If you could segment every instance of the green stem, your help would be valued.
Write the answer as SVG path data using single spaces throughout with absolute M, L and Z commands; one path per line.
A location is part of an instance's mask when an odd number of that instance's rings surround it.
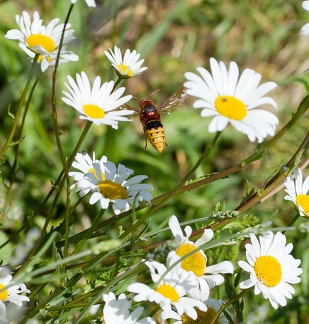
M 112 91 L 113 92 L 119 84 L 124 78 L 120 75 L 118 75 L 118 78 L 115 83 Z
M 206 149 L 200 158 L 194 166 L 183 179 L 177 187 L 176 187 L 177 189 L 186 183 L 194 174 L 198 168 L 202 163 L 208 156 L 212 150 L 216 143 L 218 139 L 221 134 L 221 132 L 217 132 L 211 143 L 207 147 Z
M 167 194 L 158 204 L 154 206 L 143 215 L 134 225 L 129 228 L 128 228 L 126 232 L 122 234 L 120 238 L 124 237 L 130 233 L 135 230 L 135 228 L 145 221 L 150 216 L 156 211 L 162 207 L 172 196 L 176 194 L 179 189 L 191 178 L 198 168 L 202 163 L 208 156 L 215 145 L 221 133 L 222 132 L 217 132 L 212 141 L 207 147 L 199 159 L 193 167 L 187 174 L 174 189 Z
M 75 156 L 81 145 L 90 128 L 93 122 L 87 121 L 87 123 L 85 127 L 73 152 L 69 158 L 68 161 L 67 165 L 68 169 L 69 169 L 74 160 Z M 39 214 L 51 196 L 54 192 L 55 188 L 57 188 L 60 183 L 64 173 L 64 170 L 62 170 L 56 180 L 47 196 L 45 198 L 41 205 L 39 207 L 34 214 L 35 215 Z
M 62 170 L 55 183 L 41 205 L 36 211 L 33 215 L 37 215 L 42 209 L 54 192 L 55 189 L 58 188 L 53 201 L 42 229 L 41 234 L 36 243 L 34 247 L 22 266 L 19 268 L 18 272 L 22 271 L 27 265 L 29 261 L 35 254 L 39 249 L 42 241 L 46 234 L 47 228 L 53 214 L 53 211 L 59 198 L 61 190 L 64 184 L 64 177 L 63 179 L 64 170 Z M 77 152 L 79 149 L 82 143 L 92 124 L 93 123 L 88 121 L 85 127 L 73 152 L 68 160 L 67 165 L 69 169 L 73 162 Z
M 37 68 L 37 62 L 38 56 L 37 54 L 34 58 L 29 74 L 29 77 L 26 84 L 21 96 L 17 109 L 15 113 L 14 120 L 8 136 L 6 141 L 0 152 L 0 159 L 3 157 L 6 151 L 10 145 L 12 141 L 16 131 L 17 126 L 19 121 L 19 117 L 23 106 L 26 99 L 25 99 L 32 80 L 35 74 L 36 66 Z
M 283 127 L 285 131 L 279 131 L 274 137 L 277 141 L 266 142 L 261 145 L 254 153 L 240 163 L 225 170 L 208 175 L 202 179 L 177 187 L 173 190 L 156 197 L 152 200 L 152 204 L 156 206 L 162 202 L 167 200 L 173 192 L 174 195 L 189 191 L 229 176 L 230 175 L 239 171 L 254 161 L 262 158 L 265 154 L 266 150 L 270 148 L 286 133 L 287 129 L 290 129 L 299 118 L 307 111 L 309 103 L 309 95 L 302 102 L 297 112 L 289 122 Z M 236 209 L 242 213 L 246 211 L 258 203 L 284 180 L 289 170 L 273 177 L 268 182 L 259 192 L 247 198 L 245 202 L 241 203 Z M 298 158 L 300 153 L 304 154 L 308 147 L 309 138 L 308 133 L 299 148 L 286 165 L 293 167 L 295 162 Z M 213 227 L 214 230 L 221 228 L 232 221 L 231 219 L 226 219 L 221 221 Z M 131 210 L 117 215 L 117 219 L 119 220 L 131 215 L 132 211 Z M 100 224 L 100 227 L 105 227 L 113 222 L 113 216 Z M 136 210 L 140 210 L 146 207 L 146 204 L 141 204 Z M 144 217 L 138 221 L 138 225 L 147 218 Z
M 294 216 L 290 223 L 289 223 L 288 227 L 292 226 L 295 222 L 300 216 L 299 212 L 297 212 Z M 286 232 L 286 230 L 281 233 L 285 234 Z
M 297 123 L 297 122 L 303 115 L 308 109 L 309 105 L 309 95 L 303 99 L 295 113 L 292 118 L 287 124 L 283 126 L 277 134 L 267 142 L 265 143 L 264 148 L 267 149 L 273 146 L 277 141 L 280 138 L 288 131 L 292 128 L 293 125 Z
M 120 250 L 126 249 L 130 242 L 127 242 L 122 245 L 108 252 L 104 251 L 99 254 L 93 259 L 88 262 L 86 266 L 81 269 L 66 282 L 62 285 L 57 286 L 54 291 L 53 291 L 44 299 L 39 303 L 30 311 L 28 313 L 21 323 L 25 323 L 26 319 L 31 318 L 37 314 L 41 309 L 44 309 L 48 303 L 57 297 L 59 298 L 72 287 L 89 271 L 94 267 L 95 267 L 106 258 Z M 131 272 L 135 273 L 139 273 L 139 269 L 144 265 L 138 264 L 138 265 L 133 267 L 133 268 L 126 271 L 122 274 L 113 279 L 105 288 L 107 290 L 125 277 Z M 74 255 L 69 258 L 74 258 Z
M 60 133 L 58 125 L 57 111 L 56 94 L 56 87 L 57 73 L 59 65 L 60 57 L 61 50 L 63 45 L 64 37 L 66 29 L 71 13 L 73 9 L 74 5 L 71 5 L 69 9 L 68 13 L 66 17 L 60 39 L 59 46 L 55 63 L 53 72 L 52 83 L 52 103 L 53 117 L 54 131 L 58 149 L 60 154 L 63 166 L 66 175 L 67 177 L 67 167 L 66 158 L 65 158 L 60 139 Z
M 254 153 L 240 163 L 227 169 L 223 171 L 212 174 L 200 180 L 195 181 L 187 184 L 177 189 L 176 193 L 179 194 L 183 192 L 191 190 L 199 187 L 209 183 L 228 176 L 240 170 L 249 164 L 257 160 L 262 158 L 266 151 L 272 147 L 279 139 L 285 135 L 288 130 L 298 121 L 309 108 L 309 96 L 306 96 L 302 101 L 299 106 L 297 111 L 289 122 L 281 128 L 277 134 L 273 138 L 268 141 L 263 143 Z M 308 133 L 300 146 L 296 152 L 287 164 L 287 166 L 292 165 L 297 158 L 298 154 L 303 150 L 306 150 L 308 147 Z M 157 201 L 160 201 L 171 193 L 166 193 L 157 197 L 153 201 L 154 205 Z
M 101 209 L 95 218 L 92 224 L 88 230 L 87 230 L 82 239 L 77 245 L 75 250 L 73 251 L 72 255 L 78 253 L 89 239 L 90 239 L 99 222 L 102 218 L 103 214 L 104 214 L 105 210 Z
M 46 232 L 47 227 L 51 219 L 55 205 L 56 205 L 64 184 L 64 180 L 66 179 L 68 184 L 68 170 L 73 162 L 77 152 L 92 123 L 92 122 L 87 121 L 87 124 L 75 148 L 68 161 L 68 163 L 63 163 L 64 156 L 62 156 L 63 165 L 63 169 L 61 173 L 58 177 L 54 185 L 40 207 L 35 214 L 39 212 L 50 198 L 56 188 L 57 188 L 57 192 L 49 212 L 42 230 L 41 236 L 38 240 L 36 245 L 32 252 L 34 254 L 37 248 L 38 248 L 40 243 Z M 69 223 L 70 211 L 68 203 L 69 201 L 69 187 L 67 184 L 67 197 L 65 227 L 65 239 L 64 254 L 66 257 L 66 251 L 68 250 L 69 242 Z M 54 126 L 57 143 L 60 152 L 62 150 L 59 137 L 57 135 L 58 132 L 56 107 L 55 100 L 53 100 Z M 117 81 L 115 83 L 113 91 L 123 78 L 119 76 Z M 54 89 L 55 81 L 55 75 L 54 73 L 53 93 L 55 93 L 55 87 Z
M 64 257 L 68 257 L 69 239 L 70 221 L 70 200 L 71 202 L 70 195 L 70 190 L 69 179 L 67 175 L 66 180 L 66 203 L 65 222 L 65 239 L 64 252 Z M 64 173 L 68 175 L 68 171 Z
M 307 133 L 303 141 L 289 161 L 286 163 L 287 169 L 283 171 L 279 170 L 260 190 L 256 190 L 254 193 L 238 206 L 235 210 L 239 211 L 239 212 L 243 213 L 251 208 L 261 201 L 264 197 L 269 195 L 272 192 L 283 182 L 286 177 L 295 167 L 295 161 L 299 161 L 308 149 L 309 147 L 309 133 Z M 233 221 L 231 217 L 230 219 L 225 219 L 221 222 L 217 224 L 213 227 L 214 230 L 221 228 Z M 294 217 L 293 222 L 298 218 Z
M 244 289 L 246 290 L 243 290 L 237 295 L 232 299 L 226 303 L 225 302 L 217 312 L 214 317 L 210 320 L 209 324 L 215 324 L 220 315 L 226 308 L 232 304 L 237 300 L 244 296 L 248 291 L 248 289 Z
M 66 179 L 68 182 L 68 180 L 63 169 L 61 173 L 61 175 L 56 179 L 60 181 L 56 184 L 55 183 L 54 189 L 57 188 L 57 192 L 53 201 L 52 204 L 48 217 L 51 216 L 52 213 L 54 209 L 59 198 L 61 192 L 63 188 Z M 77 143 L 73 152 L 68 160 L 67 165 L 67 166 L 68 171 L 70 167 L 73 162 L 78 151 L 82 143 L 92 124 L 92 122 L 88 121 L 79 139 L 78 143 Z M 70 214 L 68 209 L 68 211 L 68 217 Z
M 15 147 L 14 145 L 15 154 L 14 152 L 15 157 L 10 172 L 10 182 L 5 201 L 2 211 L 1 218 L 3 218 L 6 212 L 7 207 L 10 202 L 11 198 L 13 183 L 14 185 L 14 180 L 16 168 L 18 164 L 19 150 L 21 141 L 26 118 L 28 112 L 32 97 L 33 94 L 39 79 L 37 78 L 33 85 L 28 98 L 24 113 L 22 119 L 20 127 L 17 134 L 17 139 Z
M 288 226 L 288 227 L 292 226 L 295 222 L 300 216 L 299 212 L 297 212 L 293 219 L 291 221 L 289 225 Z
M 66 181 L 67 185 L 66 196 L 66 202 L 65 225 L 65 236 L 64 257 L 68 256 L 67 255 L 68 248 L 69 226 L 69 214 L 70 206 L 69 208 L 70 201 L 69 196 L 70 198 L 69 184 L 68 171 L 68 167 L 65 155 L 62 146 L 60 138 L 60 133 L 58 125 L 57 109 L 56 96 L 56 87 L 57 73 L 60 59 L 60 55 L 63 44 L 64 37 L 66 29 L 71 13 L 73 9 L 74 5 L 72 4 L 69 9 L 68 13 L 65 20 L 60 40 L 58 51 L 54 68 L 53 72 L 52 85 L 52 104 L 53 118 L 54 132 L 57 144 L 58 149 L 61 159 L 63 165 L 64 177 Z

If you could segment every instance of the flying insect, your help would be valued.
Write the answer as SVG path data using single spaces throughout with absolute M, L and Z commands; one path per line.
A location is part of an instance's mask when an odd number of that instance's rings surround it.
M 128 105 L 121 106 L 120 108 L 135 110 L 137 112 L 130 116 L 132 119 L 138 116 L 143 127 L 144 132 L 145 144 L 145 150 L 147 147 L 147 139 L 160 154 L 167 145 L 166 140 L 165 130 L 163 125 L 161 121 L 161 113 L 169 113 L 174 110 L 179 108 L 179 107 L 184 101 L 187 96 L 186 90 L 183 86 L 174 94 L 167 99 L 160 107 L 154 104 L 154 103 L 150 98 L 146 98 L 139 101 L 139 108 L 137 111 Z

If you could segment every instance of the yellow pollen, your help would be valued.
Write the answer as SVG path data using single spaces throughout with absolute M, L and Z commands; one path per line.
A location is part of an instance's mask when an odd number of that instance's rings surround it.
M 119 184 L 116 183 L 109 180 L 107 180 L 98 184 L 99 189 L 101 194 L 106 198 L 109 198 L 110 200 L 123 199 L 127 199 L 128 197 L 128 193 L 126 189 L 127 188 L 125 188 Z
M 42 60 L 44 56 L 43 55 L 39 55 L 37 61 L 37 63 L 40 63 Z M 45 58 L 46 58 L 48 62 L 52 62 L 53 59 L 49 56 L 45 56 Z
M 5 301 L 8 297 L 8 290 L 4 289 L 5 287 L 4 285 L 0 284 L 0 299 L 1 301 Z
M 123 75 L 128 75 L 126 76 L 131 77 L 133 74 L 134 73 L 132 69 L 129 69 L 129 67 L 121 63 L 119 65 L 118 63 L 117 70 Z
M 206 312 L 202 311 L 195 307 L 195 309 L 197 313 L 197 318 L 198 319 L 194 320 L 186 314 L 185 313 L 181 316 L 181 320 L 182 324 L 206 324 L 211 323 L 216 324 L 220 324 L 220 322 L 218 319 L 218 317 L 213 323 L 212 321 L 216 314 L 216 311 L 212 308 L 208 307 L 207 311 Z
M 91 118 L 96 119 L 102 119 L 105 115 L 105 110 L 95 105 L 91 104 L 87 104 L 83 106 L 83 109 L 86 115 Z
M 202 251 L 197 251 L 184 259 L 181 263 L 181 267 L 185 270 L 187 271 L 191 271 L 197 276 L 201 276 L 205 273 L 206 267 L 206 263 L 207 259 L 206 258 L 201 252 Z M 176 254 L 181 257 L 182 257 L 186 255 L 197 248 L 195 245 L 185 243 L 181 245 L 176 249 Z
M 215 101 L 215 105 L 216 109 L 220 115 L 221 115 L 234 120 L 241 120 L 246 117 L 247 113 L 247 109 L 244 103 L 238 99 L 232 96 L 219 96 Z
M 179 298 L 179 296 L 175 288 L 166 284 L 163 284 L 157 288 L 156 291 L 165 297 L 169 299 L 173 302 L 178 302 Z
M 90 168 L 87 172 L 88 173 L 93 173 L 93 174 L 97 180 L 99 180 L 96 173 L 94 168 Z M 104 182 L 106 178 L 104 173 L 102 171 L 101 173 L 101 177 Z
M 255 263 L 254 268 L 255 273 L 259 281 L 263 284 L 268 287 L 273 287 L 277 285 L 278 285 L 281 280 L 282 276 L 282 269 L 280 264 L 276 258 L 272 256 L 269 256 L 265 255 L 267 256 L 262 256 L 258 257 Z
M 51 53 L 55 51 L 55 44 L 53 40 L 48 36 L 39 34 L 33 34 L 29 36 L 26 41 L 30 49 L 36 52 L 36 51 L 34 48 L 34 47 L 39 46 L 43 47 L 47 52 Z
M 300 194 L 302 195 L 297 195 L 296 198 L 296 207 L 301 206 L 303 208 L 304 212 L 304 214 L 308 215 L 309 213 L 309 196 L 304 194 Z

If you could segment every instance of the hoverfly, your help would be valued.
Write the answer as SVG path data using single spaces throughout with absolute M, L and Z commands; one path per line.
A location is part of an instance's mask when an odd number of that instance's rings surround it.
M 144 132 L 145 144 L 145 150 L 147 147 L 147 138 L 154 148 L 160 153 L 162 152 L 165 146 L 167 146 L 164 126 L 162 125 L 161 120 L 161 113 L 169 113 L 173 110 L 178 108 L 184 101 L 187 96 L 186 90 L 182 86 L 176 93 L 171 96 L 164 102 L 162 106 L 158 107 L 154 103 L 150 98 L 146 98 L 139 101 L 139 110 L 136 110 L 131 107 L 127 105 L 121 106 L 120 109 L 127 109 L 134 110 L 137 112 L 130 116 L 132 119 L 138 116 L 143 127 Z

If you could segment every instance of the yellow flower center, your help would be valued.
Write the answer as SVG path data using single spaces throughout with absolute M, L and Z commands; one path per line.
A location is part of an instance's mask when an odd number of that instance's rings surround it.
M 4 289 L 5 287 L 4 285 L 0 284 L 0 299 L 1 301 L 5 301 L 8 297 L 8 290 Z
M 221 115 L 234 120 L 241 120 L 246 117 L 247 113 L 247 108 L 243 102 L 236 98 L 232 96 L 219 96 L 215 101 L 215 105 L 216 109 L 220 115 Z
M 206 263 L 207 259 L 206 258 L 201 252 L 202 251 L 197 251 L 184 259 L 181 263 L 181 267 L 185 270 L 187 271 L 191 271 L 197 276 L 201 276 L 205 273 L 206 267 Z M 176 249 L 176 254 L 181 257 L 182 257 L 186 255 L 197 248 L 195 245 L 185 243 L 181 245 Z
M 163 284 L 157 288 L 156 291 L 165 297 L 169 299 L 173 302 L 178 302 L 179 298 L 179 296 L 175 288 L 166 284 Z
M 125 65 L 121 63 L 119 65 L 118 63 L 117 70 L 123 75 L 128 75 L 126 76 L 131 77 L 133 75 L 134 71 L 131 69 L 128 68 L 130 67 Z
M 122 186 L 121 185 L 109 180 L 107 180 L 98 184 L 98 189 L 99 187 L 100 192 L 105 198 L 109 198 L 110 200 L 123 199 L 127 199 L 128 197 L 128 193 L 126 189 Z
M 102 119 L 105 115 L 105 110 L 95 105 L 91 104 L 87 104 L 83 106 L 84 113 L 89 117 L 95 119 Z
M 274 287 L 274 286 L 278 285 L 281 280 L 282 276 L 282 268 L 280 264 L 276 258 L 272 256 L 261 256 L 257 258 L 257 259 L 254 266 L 254 270 L 257 277 L 262 283 L 263 284 L 268 287 Z
M 197 308 L 195 308 L 196 311 L 198 316 L 196 320 L 194 320 L 186 314 L 185 313 L 181 316 L 181 320 L 182 324 L 205 324 L 212 323 L 212 321 L 215 316 L 216 312 L 213 308 L 208 307 L 207 311 L 206 312 L 202 311 Z M 220 322 L 217 318 L 213 323 L 216 324 L 220 324 Z
M 30 49 L 36 52 L 33 48 L 37 46 L 40 46 L 44 48 L 47 52 L 51 53 L 55 51 L 55 44 L 53 40 L 48 36 L 39 34 L 33 34 L 29 36 L 26 41 Z
M 304 194 L 300 194 L 302 195 L 297 195 L 296 198 L 296 205 L 297 207 L 300 206 L 303 208 L 304 212 L 304 214 L 308 215 L 309 217 L 309 196 Z

